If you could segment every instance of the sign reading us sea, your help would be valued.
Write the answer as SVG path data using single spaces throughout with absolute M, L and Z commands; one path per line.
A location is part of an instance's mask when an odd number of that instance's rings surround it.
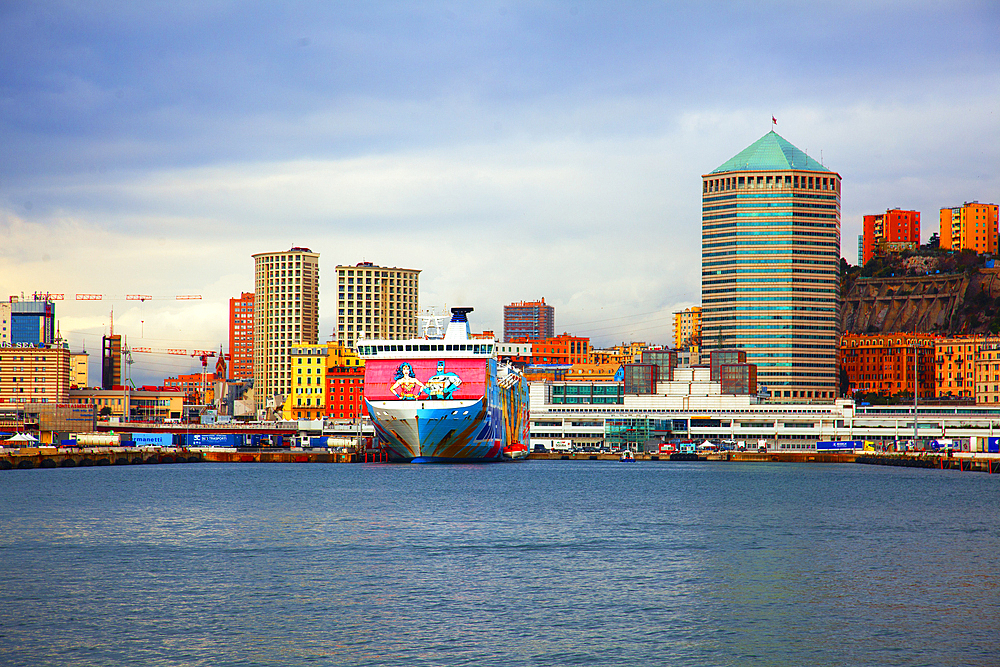
M 419 359 L 407 360 L 369 359 L 365 365 L 365 398 L 371 401 L 394 400 L 475 400 L 484 397 L 489 359 Z

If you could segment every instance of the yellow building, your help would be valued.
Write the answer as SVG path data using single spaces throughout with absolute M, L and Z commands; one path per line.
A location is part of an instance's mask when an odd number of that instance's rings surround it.
M 324 345 L 294 345 L 289 349 L 292 362 L 293 388 L 283 407 L 283 418 L 288 420 L 309 419 L 317 419 L 329 414 L 328 410 L 330 383 L 341 379 L 327 377 L 347 373 L 354 381 L 359 374 L 363 376 L 364 361 L 358 357 L 354 349 L 345 347 L 337 342 L 329 342 Z M 360 400 L 361 387 L 357 386 L 357 395 Z
M 674 349 L 681 349 L 700 345 L 701 333 L 701 308 L 698 306 L 693 306 L 682 311 L 674 312 Z
M 997 253 L 998 247 L 997 235 L 998 215 L 998 204 L 983 204 L 973 201 L 958 207 L 940 209 L 940 248 L 956 251 L 968 248 L 978 253 Z
M 649 346 L 646 342 L 633 342 L 628 344 L 617 345 L 609 349 L 590 349 L 588 355 L 588 360 L 590 364 L 602 365 L 613 364 L 620 365 L 639 362 L 641 358 L 642 351 L 646 350 Z
M 85 388 L 89 386 L 89 354 L 85 351 L 70 354 L 70 386 L 76 388 Z
M 578 381 L 582 380 L 595 381 L 614 381 L 616 374 L 622 365 L 613 363 L 605 364 L 578 363 L 573 365 L 566 373 L 563 378 L 566 381 Z

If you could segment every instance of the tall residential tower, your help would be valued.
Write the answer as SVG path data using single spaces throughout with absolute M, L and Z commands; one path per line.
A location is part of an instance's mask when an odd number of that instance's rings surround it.
M 253 362 L 254 312 L 255 292 L 243 292 L 239 298 L 230 298 L 229 319 L 229 380 L 243 380 L 253 378 Z
M 413 338 L 418 335 L 417 318 L 419 303 L 419 270 L 381 267 L 369 262 L 363 262 L 353 266 L 337 266 L 338 298 L 337 324 L 334 333 L 335 341 L 351 349 L 359 338 L 375 338 L 395 340 Z
M 255 268 L 253 366 L 254 387 L 258 408 L 264 407 L 273 396 L 287 396 L 292 391 L 292 378 L 290 348 L 295 343 L 316 344 L 318 339 L 319 255 L 306 248 L 294 247 L 287 251 L 254 254 Z
M 516 302 L 504 307 L 504 343 L 522 339 L 533 340 L 542 340 L 554 337 L 554 324 L 555 316 L 554 307 L 546 304 L 543 296 L 540 301 L 528 302 Z
M 747 351 L 747 361 L 758 365 L 758 382 L 767 386 L 774 398 L 833 400 L 837 395 L 837 346 L 840 246 L 840 177 L 772 131 L 707 175 L 703 175 L 702 312 L 702 351 L 738 348 Z

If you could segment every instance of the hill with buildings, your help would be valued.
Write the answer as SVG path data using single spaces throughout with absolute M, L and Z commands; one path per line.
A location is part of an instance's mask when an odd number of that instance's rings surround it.
M 898 255 L 871 259 L 864 267 L 852 266 L 842 261 L 842 279 L 840 332 L 860 334 L 891 332 L 933 333 L 942 335 L 1000 333 L 1000 268 L 994 268 L 992 258 L 970 251 L 950 252 L 924 246 L 917 250 Z

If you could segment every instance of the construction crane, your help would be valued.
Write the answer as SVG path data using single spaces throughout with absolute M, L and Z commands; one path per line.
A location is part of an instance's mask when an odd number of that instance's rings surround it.
M 87 293 L 77 293 L 75 297 L 77 301 L 106 300 L 117 300 L 138 301 L 143 302 L 149 300 L 202 300 L 202 295 L 191 294 L 170 296 L 158 296 L 142 294 L 111 295 Z M 65 297 L 63 295 L 49 295 L 52 299 L 60 300 Z
M 156 354 L 164 354 L 185 356 L 198 357 L 202 357 L 215 356 L 215 352 L 204 350 L 192 350 L 181 348 L 159 348 L 134 346 L 129 348 L 133 353 Z M 203 359 L 203 363 L 207 363 L 207 359 Z
M 199 358 L 202 364 L 203 369 L 202 376 L 202 381 L 199 393 L 207 394 L 207 367 L 208 359 L 216 356 L 215 351 L 196 351 L 189 356 Z M 206 404 L 205 400 L 206 396 L 201 396 L 199 403 Z

